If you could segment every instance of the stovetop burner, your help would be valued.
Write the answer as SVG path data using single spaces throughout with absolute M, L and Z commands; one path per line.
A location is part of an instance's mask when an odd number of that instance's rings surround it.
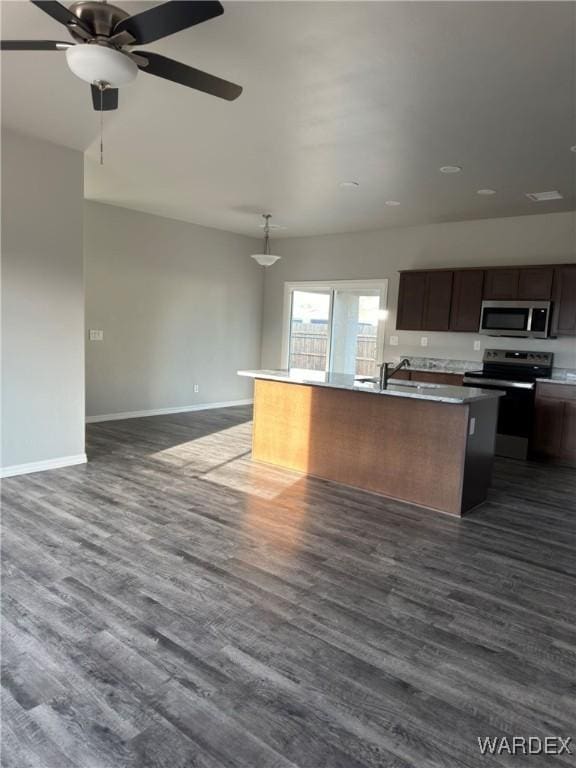
M 495 349 L 486 349 L 483 358 L 483 370 L 471 372 L 467 375 L 475 378 L 503 380 L 522 382 L 533 382 L 538 378 L 546 378 L 551 375 L 553 362 L 553 354 L 548 352 L 539 352 Z

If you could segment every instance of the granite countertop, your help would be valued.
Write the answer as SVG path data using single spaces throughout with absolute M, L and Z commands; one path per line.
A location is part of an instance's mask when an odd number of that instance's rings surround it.
M 536 381 L 539 382 L 551 384 L 559 384 L 576 386 L 576 370 L 566 369 L 560 369 L 556 370 L 553 370 L 551 377 L 547 378 L 537 378 Z
M 497 390 L 486 390 L 470 387 L 463 387 L 426 383 L 408 382 L 389 384 L 386 390 L 381 391 L 375 383 L 361 383 L 353 374 L 328 373 L 317 371 L 310 371 L 280 369 L 276 370 L 244 370 L 238 371 L 238 375 L 248 377 L 282 382 L 340 389 L 362 392 L 383 396 L 392 396 L 456 404 L 463 404 L 485 399 L 499 398 L 505 393 Z
M 471 371 L 476 371 L 482 368 L 482 362 L 477 361 L 457 360 L 439 358 L 423 357 L 407 357 L 410 361 L 410 366 L 407 370 L 415 372 L 421 372 L 442 373 L 459 375 L 463 375 Z M 402 358 L 396 358 L 396 364 Z

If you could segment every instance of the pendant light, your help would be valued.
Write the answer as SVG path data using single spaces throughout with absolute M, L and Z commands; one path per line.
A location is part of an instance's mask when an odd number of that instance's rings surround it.
M 261 253 L 252 254 L 251 257 L 260 265 L 266 267 L 273 265 L 273 264 L 282 257 L 270 253 L 269 236 L 270 227 L 269 222 L 271 215 L 269 214 L 262 214 L 265 221 L 264 228 L 264 247 Z

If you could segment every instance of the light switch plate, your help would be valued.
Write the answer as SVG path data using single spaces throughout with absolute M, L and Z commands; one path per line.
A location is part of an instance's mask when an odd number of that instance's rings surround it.
M 95 329 L 90 329 L 89 332 L 89 340 L 97 342 L 98 341 L 103 341 L 103 330 Z
M 199 385 L 194 383 L 193 388 L 194 393 L 198 393 L 199 391 Z
M 475 340 L 473 344 L 473 347 L 474 351 L 480 351 L 481 349 L 481 341 L 479 340 Z
M 428 337 L 423 336 L 420 340 L 420 345 L 423 347 L 427 347 L 428 345 L 428 341 L 429 341 Z
M 398 346 L 399 342 L 399 338 L 397 335 L 393 335 L 389 337 L 389 342 L 390 346 Z

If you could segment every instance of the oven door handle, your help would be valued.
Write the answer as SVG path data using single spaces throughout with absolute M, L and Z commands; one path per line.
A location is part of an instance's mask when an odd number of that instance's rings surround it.
M 511 388 L 531 390 L 535 388 L 534 382 L 523 382 L 503 380 L 480 378 L 476 379 L 471 377 L 465 376 L 463 380 L 463 384 L 472 384 L 480 388 L 487 386 L 492 386 L 502 388 L 506 387 Z

